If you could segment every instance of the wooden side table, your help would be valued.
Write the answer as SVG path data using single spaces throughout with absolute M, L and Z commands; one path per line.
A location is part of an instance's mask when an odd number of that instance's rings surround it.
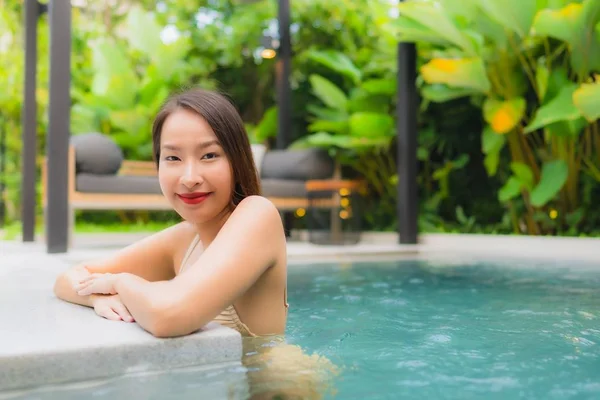
M 361 207 L 360 203 L 361 189 L 365 187 L 364 182 L 355 180 L 343 180 L 333 179 L 331 180 L 311 180 L 306 182 L 307 200 L 307 210 L 309 237 L 309 242 L 317 244 L 356 244 L 360 239 L 361 230 L 360 226 L 361 218 L 360 211 Z

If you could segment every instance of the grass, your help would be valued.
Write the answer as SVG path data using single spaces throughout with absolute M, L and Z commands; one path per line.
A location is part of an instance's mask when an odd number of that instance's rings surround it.
M 124 224 L 114 223 L 104 224 L 85 222 L 77 222 L 75 228 L 75 233 L 148 233 L 157 232 L 175 224 L 172 222 L 156 222 L 138 223 Z M 20 237 L 22 230 L 20 222 L 15 222 L 4 227 L 3 231 L 0 228 L 0 240 L 14 240 Z M 46 227 L 41 224 L 37 224 L 35 231 L 37 235 L 43 235 Z

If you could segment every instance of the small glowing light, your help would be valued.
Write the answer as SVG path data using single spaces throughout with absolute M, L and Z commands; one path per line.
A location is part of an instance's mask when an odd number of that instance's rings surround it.
M 350 217 L 350 213 L 346 210 L 341 210 L 339 214 L 340 218 L 343 219 L 348 219 Z
M 342 198 L 340 201 L 340 205 L 343 207 L 348 207 L 349 203 L 350 205 L 350 200 L 347 198 Z
M 271 59 L 275 57 L 276 55 L 276 51 L 273 49 L 263 49 L 261 52 L 261 57 L 267 59 Z
M 306 215 L 306 210 L 302 208 L 299 208 L 295 211 L 295 215 L 300 218 Z
M 349 189 L 345 188 L 343 188 L 339 190 L 339 194 L 342 196 L 346 196 L 350 194 L 350 193 Z
M 556 219 L 558 216 L 558 211 L 554 209 L 552 209 L 551 211 L 550 209 L 549 215 L 551 219 Z

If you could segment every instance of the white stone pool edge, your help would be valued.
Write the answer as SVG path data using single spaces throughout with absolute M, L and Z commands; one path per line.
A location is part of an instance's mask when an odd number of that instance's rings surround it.
M 23 388 L 44 385 L 57 385 L 85 380 L 104 379 L 138 371 L 158 371 L 200 365 L 217 369 L 227 365 L 241 365 L 242 348 L 240 335 L 231 330 L 210 324 L 204 331 L 186 337 L 174 339 L 155 339 L 134 324 L 116 323 L 97 318 L 92 310 L 58 301 L 51 293 L 52 282 L 57 273 L 73 263 L 91 257 L 105 255 L 115 249 L 96 247 L 92 249 L 78 248 L 66 255 L 46 255 L 41 244 L 26 244 L 0 241 L 0 317 L 2 321 L 12 321 L 0 330 L 0 399 L 14 395 Z M 464 235 L 422 235 L 418 245 L 398 245 L 396 234 L 366 234 L 357 246 L 317 246 L 302 242 L 291 242 L 287 251 L 291 269 L 316 263 L 393 260 L 402 258 L 461 259 L 496 258 L 543 259 L 597 263 L 600 270 L 600 239 L 551 238 L 512 236 Z

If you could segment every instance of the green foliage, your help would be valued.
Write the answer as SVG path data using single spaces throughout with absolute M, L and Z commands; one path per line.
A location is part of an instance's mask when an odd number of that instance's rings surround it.
M 293 54 L 292 73 L 293 102 L 292 109 L 294 147 L 313 146 L 327 149 L 334 156 L 344 177 L 366 179 L 369 188 L 368 207 L 363 211 L 367 229 L 388 230 L 396 229 L 397 174 L 395 145 L 397 40 L 417 43 L 419 74 L 417 83 L 423 100 L 419 112 L 419 226 L 423 231 L 448 232 L 594 234 L 600 221 L 600 213 L 594 209 L 600 195 L 600 88 L 600 2 L 592 0 L 414 0 L 400 3 L 400 17 L 393 17 L 390 8 L 399 7 L 386 0 L 291 1 Z M 194 85 L 228 92 L 243 117 L 251 142 L 272 145 L 278 129 L 275 84 L 276 60 L 261 59 L 262 34 L 276 34 L 276 2 L 269 0 L 162 0 L 129 0 L 114 8 L 103 2 L 88 2 L 88 8 L 73 8 L 71 134 L 97 131 L 114 137 L 129 159 L 151 159 L 150 128 L 158 108 L 171 93 Z M 21 111 L 23 82 L 22 1 L 4 0 L 0 13 L 0 127 L 8 136 L 6 195 L 10 221 L 18 219 L 21 145 Z M 38 154 L 44 154 L 47 130 L 49 53 L 47 15 L 38 23 Z M 133 217 L 122 214 L 104 216 L 81 215 L 81 220 L 102 223 L 150 221 L 150 216 L 140 213 Z
M 470 97 L 473 103 L 480 105 L 483 118 L 487 124 L 482 131 L 481 139 L 487 173 L 491 178 L 501 172 L 504 183 L 498 190 L 497 197 L 511 215 L 514 230 L 535 234 L 561 231 L 570 220 L 563 218 L 540 225 L 538 216 L 554 209 L 561 215 L 568 215 L 580 209 L 582 174 L 595 177 L 600 163 L 600 134 L 597 122 L 600 105 L 595 74 L 600 73 L 600 2 L 594 0 L 570 1 L 509 0 L 468 0 L 460 2 L 453 0 L 401 2 L 397 28 L 401 40 L 418 43 L 422 60 L 420 71 L 422 96 L 429 101 L 444 102 L 461 97 Z M 506 150 L 510 153 L 511 163 L 502 164 L 502 154 Z

